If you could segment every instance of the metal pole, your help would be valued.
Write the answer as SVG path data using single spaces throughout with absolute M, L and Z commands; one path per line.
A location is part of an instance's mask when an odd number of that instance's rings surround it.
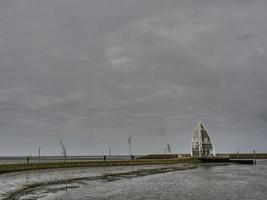
M 39 147 L 38 150 L 38 158 L 40 164 L 40 159 L 41 151 L 41 147 Z
M 253 151 L 253 155 L 254 153 L 253 160 L 253 164 L 256 165 L 256 153 L 254 149 Z
M 201 139 L 202 141 L 201 132 L 201 124 L 199 121 L 198 134 L 198 138 L 199 152 L 199 157 L 201 157 L 201 152 L 202 148 L 200 147 L 202 146 Z
M 61 144 L 62 151 L 64 158 L 64 167 L 66 167 L 67 154 L 66 149 L 62 140 L 59 140 L 60 146 Z
M 128 138 L 129 149 L 130 159 L 132 159 L 132 155 L 131 144 L 132 137 L 131 136 L 129 137 Z
M 26 157 L 27 161 L 27 165 L 29 165 L 30 161 L 30 156 L 29 155 Z

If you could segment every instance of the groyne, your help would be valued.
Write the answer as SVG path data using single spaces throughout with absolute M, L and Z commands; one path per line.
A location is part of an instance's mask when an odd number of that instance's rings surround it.
M 34 170 L 47 169 L 67 168 L 78 167 L 85 167 L 108 166 L 119 166 L 138 165 L 142 165 L 165 164 L 188 163 L 227 163 L 250 164 L 254 164 L 253 159 L 234 159 L 218 157 L 200 158 L 187 157 L 183 158 L 176 158 L 172 156 L 160 155 L 150 155 L 134 160 L 121 160 L 113 161 L 115 160 L 98 161 L 100 160 L 94 161 L 76 161 L 56 162 L 41 163 L 7 164 L 0 164 L 0 174 L 13 172 L 24 171 Z
M 86 167 L 107 166 L 117 166 L 138 165 L 145 165 L 162 164 L 166 164 L 187 163 L 196 163 L 200 162 L 200 161 L 193 158 L 182 158 L 180 159 L 142 159 L 132 160 L 106 161 L 74 161 L 58 162 L 40 163 L 10 164 L 4 164 L 0 165 L 0 174 L 13 172 L 24 171 L 32 170 L 47 169 L 68 168 L 75 167 Z
M 180 158 L 184 158 L 192 156 L 189 154 L 148 154 L 150 155 L 139 156 L 138 159 L 163 159 Z M 254 159 L 254 153 L 238 153 L 238 155 L 235 153 L 219 153 L 221 154 L 216 154 L 216 157 L 220 158 L 239 159 Z M 267 159 L 267 153 L 256 153 L 255 155 L 255 159 Z

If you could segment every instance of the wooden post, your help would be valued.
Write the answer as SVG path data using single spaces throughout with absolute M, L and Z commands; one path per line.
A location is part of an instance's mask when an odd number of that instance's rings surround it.
M 253 155 L 254 153 L 253 158 L 253 164 L 256 165 L 256 153 L 254 149 L 253 151 Z
M 38 158 L 40 164 L 40 159 L 41 151 L 41 147 L 39 147 L 38 150 Z
M 29 155 L 26 157 L 27 161 L 27 165 L 29 165 L 30 161 L 30 156 Z

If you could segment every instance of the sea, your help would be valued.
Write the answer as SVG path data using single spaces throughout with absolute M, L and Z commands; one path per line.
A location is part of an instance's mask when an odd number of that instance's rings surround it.
M 200 164 L 197 168 L 179 171 L 129 178 L 121 178 L 108 181 L 99 179 L 96 180 L 92 179 L 77 181 L 72 183 L 48 185 L 36 188 L 29 193 L 21 194 L 13 199 L 21 199 L 61 200 L 66 199 L 89 200 L 183 200 L 267 200 L 267 160 L 257 160 L 257 165 L 225 164 Z M 5 188 L 5 183 L 1 184 L 5 179 L 7 184 L 13 181 L 17 187 L 13 187 L 14 192 L 16 188 L 20 188 L 25 184 L 31 184 L 35 182 L 49 180 L 58 178 L 59 179 L 81 177 L 85 176 L 92 177 L 107 173 L 115 173 L 125 171 L 138 170 L 136 169 L 159 167 L 157 166 L 121 166 L 119 167 L 78 168 L 77 169 L 40 171 L 24 173 L 0 175 L 0 180 L 0 188 Z M 7 190 L 11 188 L 6 186 L 6 191 L 1 193 L 3 199 Z

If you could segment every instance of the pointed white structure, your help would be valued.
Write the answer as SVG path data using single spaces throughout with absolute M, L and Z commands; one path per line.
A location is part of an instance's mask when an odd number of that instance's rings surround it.
M 208 157 L 217 155 L 215 153 L 215 151 L 214 144 L 210 135 L 203 123 L 200 121 L 197 125 L 193 133 L 192 144 L 191 156 L 196 157 Z

